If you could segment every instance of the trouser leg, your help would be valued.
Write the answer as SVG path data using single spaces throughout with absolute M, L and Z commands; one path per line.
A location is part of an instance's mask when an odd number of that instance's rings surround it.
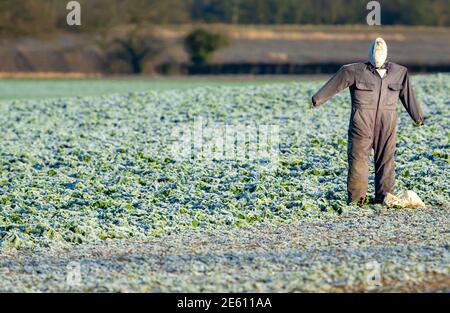
M 374 145 L 375 180 L 375 203 L 382 203 L 387 193 L 392 193 L 395 183 L 395 160 L 396 138 L 396 114 L 389 112 L 384 114 L 384 118 L 382 122 L 375 138 Z
M 349 166 L 347 182 L 348 199 L 348 203 L 357 202 L 364 202 L 368 188 L 368 159 L 373 145 L 371 139 L 367 138 L 356 138 L 349 134 L 348 147 L 348 162 Z

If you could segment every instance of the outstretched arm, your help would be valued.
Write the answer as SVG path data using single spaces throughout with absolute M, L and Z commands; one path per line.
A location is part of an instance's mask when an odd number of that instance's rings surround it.
M 343 66 L 312 98 L 312 106 L 316 107 L 324 103 L 330 99 L 335 95 L 344 89 L 350 87 L 354 82 L 354 76 L 353 69 L 348 66 Z
M 419 124 L 423 124 L 424 119 L 422 111 L 414 93 L 409 77 L 408 72 L 406 72 L 403 82 L 403 87 L 401 91 L 399 96 L 402 103 L 408 113 L 415 122 Z

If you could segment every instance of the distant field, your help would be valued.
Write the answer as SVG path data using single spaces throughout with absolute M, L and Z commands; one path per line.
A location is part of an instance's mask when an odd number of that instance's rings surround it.
M 268 84 L 309 80 L 317 80 L 324 77 L 320 76 L 288 77 L 221 77 L 186 78 L 172 79 L 144 79 L 140 78 L 128 79 L 124 78 L 120 79 L 95 79 L 67 80 L 63 79 L 59 80 L 52 79 L 46 80 L 35 80 L 31 79 L 19 80 L 7 79 L 9 80 L 0 80 L 0 100 L 17 99 L 36 99 L 65 97 L 92 96 L 105 95 L 114 93 L 143 92 L 153 90 L 180 90 L 194 88 L 198 87 L 241 86 Z
M 218 82 L 179 80 L 162 81 L 144 80 L 43 80 L 4 80 L 0 82 L 0 99 L 4 100 L 9 99 L 53 98 L 60 97 L 94 96 L 114 93 L 143 92 L 151 90 L 183 89 L 204 86 L 237 85 L 241 83 L 229 81 L 225 82 Z
M 213 62 L 220 63 L 236 63 L 281 62 L 302 64 L 307 63 L 325 63 L 329 62 L 344 63 L 361 61 L 367 59 L 367 52 L 368 42 L 379 36 L 385 38 L 389 47 L 389 57 L 393 62 L 419 64 L 450 64 L 450 28 L 385 26 L 379 27 L 370 27 L 366 25 L 341 26 L 319 25 L 238 26 L 228 25 L 213 25 L 207 27 L 228 35 L 232 39 L 230 47 L 220 50 L 215 56 Z M 186 32 L 186 27 L 173 26 L 166 28 L 166 32 L 162 32 L 169 38 L 179 40 Z M 182 48 L 178 46 L 177 55 L 182 55 Z
M 351 26 L 314 26 L 310 25 L 284 26 L 257 26 L 203 25 L 209 29 L 229 35 L 230 46 L 220 50 L 215 54 L 211 62 L 215 64 L 243 64 L 266 63 L 277 64 L 346 63 L 366 60 L 368 43 L 377 36 L 384 36 L 389 46 L 389 57 L 392 61 L 412 65 L 450 65 L 450 28 L 416 27 L 371 27 L 359 25 Z M 114 62 L 110 64 L 105 58 L 105 53 L 92 35 L 82 35 L 70 33 L 58 35 L 54 38 L 27 40 L 21 39 L 0 42 L 0 72 L 58 72 L 107 73 L 115 68 Z M 181 43 L 183 38 L 189 30 L 202 25 L 168 25 L 159 28 L 156 33 L 167 41 L 167 50 L 153 61 L 154 65 L 167 64 L 185 64 L 190 61 Z M 128 69 L 121 68 L 117 71 L 122 73 Z

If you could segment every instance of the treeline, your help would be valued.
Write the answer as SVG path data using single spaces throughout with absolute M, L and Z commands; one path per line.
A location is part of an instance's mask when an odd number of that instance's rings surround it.
M 82 26 L 76 31 L 95 32 L 119 25 L 144 23 L 155 24 L 210 23 L 255 24 L 365 24 L 368 11 L 366 10 L 367 0 L 79 0 L 82 7 Z M 74 30 L 66 26 L 66 6 L 69 0 L 0 0 L 0 32 L 1 36 L 27 34 L 47 34 L 61 29 Z M 378 0 L 381 4 L 382 18 L 382 24 L 387 25 L 401 24 L 410 25 L 450 26 L 450 0 Z
M 366 23 L 367 11 L 366 7 L 369 0 L 197 0 L 193 0 L 191 8 L 191 18 L 196 21 L 253 24 L 357 24 Z M 449 14 L 450 0 L 380 0 L 382 15 L 382 23 L 386 25 L 400 24 L 405 25 L 433 25 L 438 26 L 450 25 Z

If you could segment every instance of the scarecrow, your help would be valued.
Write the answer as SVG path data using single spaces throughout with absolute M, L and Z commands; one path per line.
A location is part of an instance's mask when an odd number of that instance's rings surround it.
M 387 194 L 393 191 L 395 179 L 394 159 L 396 144 L 396 130 L 397 122 L 396 105 L 399 99 L 413 120 L 423 126 L 423 114 L 414 94 L 407 69 L 403 66 L 387 61 L 388 49 L 385 41 L 380 37 L 371 42 L 369 49 L 369 61 L 365 63 L 358 63 L 345 65 L 312 97 L 312 107 L 318 107 L 346 88 L 350 89 L 352 108 L 348 131 L 348 162 L 349 166 L 347 182 L 348 203 L 364 203 L 368 187 L 368 165 L 369 155 L 374 149 L 375 181 L 375 194 L 374 203 L 383 203 Z

